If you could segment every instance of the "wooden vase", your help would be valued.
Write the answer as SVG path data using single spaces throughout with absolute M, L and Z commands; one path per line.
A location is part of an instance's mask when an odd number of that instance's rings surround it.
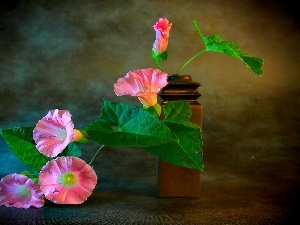
M 198 198 L 200 197 L 200 192 L 201 182 L 200 171 L 179 166 L 174 165 L 164 161 L 158 157 L 157 188 L 157 197 L 175 197 Z M 163 101 L 161 103 L 162 109 L 166 103 L 170 101 L 187 100 L 192 112 L 190 120 L 202 128 L 202 105 L 198 103 L 198 99 L 201 95 L 197 90 L 197 88 L 202 85 L 192 80 L 191 76 L 185 75 L 174 75 L 169 77 L 168 84 L 166 87 L 164 87 L 159 95 Z

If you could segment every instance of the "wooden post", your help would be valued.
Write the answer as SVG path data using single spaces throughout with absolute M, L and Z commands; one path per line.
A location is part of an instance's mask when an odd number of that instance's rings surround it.
M 200 197 L 200 190 L 201 184 L 200 175 L 200 171 L 183 167 L 177 166 L 166 162 L 158 158 L 158 171 L 157 176 L 158 182 L 157 193 L 157 197 L 179 197 L 196 198 Z M 192 81 L 191 76 L 185 75 L 181 75 L 179 76 L 175 75 L 169 77 L 169 82 L 167 86 L 161 90 L 160 96 L 162 100 L 161 104 L 162 109 L 166 103 L 170 101 L 187 100 L 189 104 L 192 111 L 191 121 L 198 125 L 202 128 L 202 105 L 198 103 L 198 99 L 201 95 L 197 90 L 198 87 L 201 86 L 199 83 Z

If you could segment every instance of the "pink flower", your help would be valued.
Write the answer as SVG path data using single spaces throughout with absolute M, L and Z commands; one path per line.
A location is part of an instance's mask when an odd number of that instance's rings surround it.
M 59 157 L 48 162 L 41 170 L 39 176 L 39 182 L 41 191 L 42 191 L 47 199 L 55 203 L 60 204 L 80 204 L 85 201 L 91 194 L 97 183 L 97 176 L 95 172 L 92 167 L 83 160 L 79 158 L 72 156 L 67 156 L 65 157 Z
M 153 49 L 152 49 L 155 55 L 158 55 L 166 51 L 167 47 L 168 47 L 169 33 L 170 30 L 172 26 L 172 23 L 169 22 L 168 19 L 164 18 L 159 18 L 159 19 L 153 27 L 156 32 L 156 39 L 153 45 Z
M 56 109 L 48 112 L 48 114 L 40 120 L 38 122 L 35 127 L 33 131 L 33 138 L 36 144 L 36 148 L 43 154 L 49 157 L 55 157 L 64 150 L 69 143 L 80 140 L 80 139 L 84 138 L 83 134 L 78 130 L 74 129 L 74 125 L 71 119 L 71 114 L 66 110 L 60 110 Z
M 13 173 L 15 174 L 10 174 L 4 177 L 0 181 L 0 205 L 4 205 L 8 207 L 24 208 L 28 208 L 32 206 L 38 208 L 42 207 L 44 204 L 44 198 L 43 194 L 40 190 L 40 186 L 31 179 L 24 175 Z
M 158 69 L 149 68 L 145 69 L 136 70 L 128 72 L 124 78 L 119 78 L 114 85 L 114 91 L 117 96 L 127 95 L 136 96 L 140 101 L 146 108 L 153 106 L 157 104 L 157 95 L 160 90 L 168 84 L 167 79 L 168 75 Z

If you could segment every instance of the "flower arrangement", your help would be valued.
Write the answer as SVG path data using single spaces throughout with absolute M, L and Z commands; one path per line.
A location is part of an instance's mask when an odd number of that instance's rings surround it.
M 34 127 L 19 127 L 4 129 L 0 129 L 0 133 L 16 156 L 32 170 L 10 174 L 2 178 L 0 182 L 0 205 L 19 208 L 42 207 L 45 203 L 45 199 L 58 204 L 81 204 L 91 195 L 98 182 L 98 178 L 93 168 L 94 161 L 104 146 L 141 148 L 172 164 L 198 170 L 204 170 L 203 161 L 201 128 L 190 121 L 191 109 L 186 101 L 168 102 L 162 110 L 157 98 L 158 94 L 168 83 L 169 74 L 163 72 L 160 65 L 160 61 L 166 61 L 168 56 L 167 51 L 169 35 L 172 25 L 166 18 L 160 18 L 154 26 L 156 37 L 152 50 L 152 57 L 155 61 L 158 68 L 148 68 L 129 71 L 123 78 L 119 78 L 114 85 L 114 91 L 117 96 L 129 95 L 137 97 L 141 101 L 142 107 L 123 103 L 104 100 L 100 116 L 93 122 L 82 129 L 75 129 L 71 113 L 67 110 L 53 109 L 38 121 Z M 197 22 L 193 21 L 194 26 L 205 44 L 206 48 L 195 55 L 182 66 L 176 75 L 180 74 L 189 63 L 203 53 L 211 51 L 226 54 L 240 60 L 254 73 L 262 76 L 263 59 L 246 54 L 233 42 L 223 40 L 218 34 L 208 38 L 201 32 Z M 82 152 L 75 143 L 85 143 L 92 141 L 99 143 L 100 147 L 90 162 L 86 163 L 81 157 Z M 160 117 L 163 112 L 164 120 Z

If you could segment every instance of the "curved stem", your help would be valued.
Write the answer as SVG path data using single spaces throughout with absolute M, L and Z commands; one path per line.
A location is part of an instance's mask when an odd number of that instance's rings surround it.
M 97 156 L 99 154 L 103 147 L 105 147 L 105 145 L 102 145 L 98 150 L 91 160 L 89 164 L 89 165 L 93 165 L 92 164 Z
M 206 49 L 199 52 L 196 54 L 185 63 L 178 72 L 177 75 L 179 75 L 184 69 L 188 64 L 200 55 L 206 51 L 206 50 Z

